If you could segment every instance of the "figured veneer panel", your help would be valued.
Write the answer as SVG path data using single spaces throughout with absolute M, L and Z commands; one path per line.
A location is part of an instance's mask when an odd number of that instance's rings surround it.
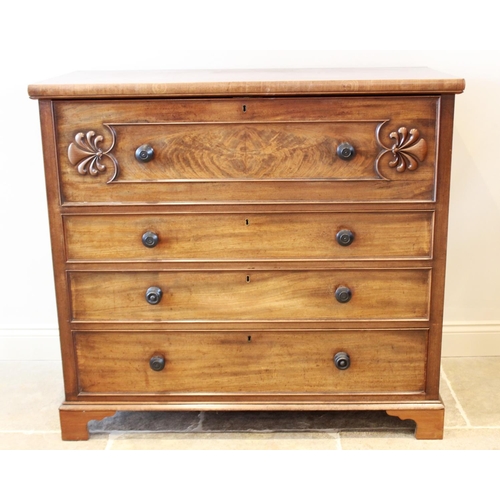
M 269 392 L 286 393 L 297 392 L 320 393 L 374 393 L 423 392 L 425 387 L 425 375 L 427 330 L 375 331 L 343 331 L 334 332 L 241 332 L 209 333 L 191 332 L 175 333 L 75 332 L 75 341 L 80 389 L 81 393 L 117 393 L 130 394 L 153 393 L 236 393 L 245 392 L 264 393 Z M 339 370 L 334 365 L 334 355 L 338 352 L 348 353 L 351 365 L 347 370 Z M 160 371 L 151 370 L 149 363 L 154 355 L 165 358 L 165 367 Z
M 187 271 L 153 272 L 70 272 L 73 319 L 77 321 L 193 321 L 325 320 L 427 319 L 429 309 L 430 269 L 384 269 L 340 270 L 277 271 Z M 161 301 L 153 306 L 145 300 L 146 291 L 152 286 L 161 288 L 162 295 Z M 340 286 L 349 287 L 353 295 L 349 302 L 341 303 L 336 300 L 335 293 Z
M 359 259 L 430 258 L 433 222 L 433 211 L 415 212 L 331 213 L 308 212 L 304 213 L 180 214 L 146 215 L 139 214 L 119 215 L 71 215 L 64 216 L 68 261 L 131 261 L 194 260 L 314 259 L 325 259 L 344 260 Z M 341 229 L 348 229 L 355 235 L 352 244 L 342 247 L 335 238 Z M 159 242 L 151 249 L 142 244 L 142 235 L 149 231 L 157 235 Z
M 116 144 L 112 153 L 119 163 L 120 173 L 116 182 L 142 182 L 180 180 L 259 180 L 282 179 L 379 180 L 384 177 L 399 179 L 388 166 L 388 162 L 396 158 L 390 153 L 377 162 L 377 157 L 381 151 L 388 150 L 396 143 L 405 143 L 401 138 L 391 140 L 390 134 L 397 131 L 394 124 L 384 126 L 380 135 L 385 137 L 385 146 L 377 143 L 377 129 L 384 121 L 360 121 L 320 122 L 294 122 L 178 124 L 113 124 L 107 125 L 116 136 Z M 142 144 L 149 144 L 154 150 L 154 158 L 145 164 L 137 161 L 133 152 Z M 338 157 L 336 149 L 344 140 L 356 146 L 353 158 L 346 161 Z M 411 180 L 425 182 L 433 179 L 433 170 L 428 168 L 416 168 Z M 421 130 L 427 128 L 421 120 L 415 120 L 413 125 Z M 417 152 L 422 161 L 427 155 L 426 148 Z M 420 138 L 419 145 L 426 145 L 427 141 Z

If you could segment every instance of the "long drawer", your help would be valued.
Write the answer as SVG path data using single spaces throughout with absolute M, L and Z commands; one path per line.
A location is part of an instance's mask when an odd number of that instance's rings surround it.
M 422 268 L 409 269 L 386 269 L 262 271 L 170 271 L 166 272 L 128 271 L 73 271 L 69 272 L 73 321 L 157 321 L 162 322 L 177 321 L 328 320 L 340 320 L 428 319 L 431 270 Z
M 439 99 L 435 97 L 345 97 L 319 98 L 287 99 L 236 99 L 111 101 L 61 101 L 53 103 L 57 126 L 59 176 L 62 203 L 155 203 L 225 201 L 373 201 L 410 200 L 433 201 L 434 195 Z
M 71 261 L 114 261 L 213 260 L 300 259 L 325 259 L 340 260 L 363 259 L 391 259 L 404 258 L 429 259 L 431 255 L 433 211 L 409 212 L 323 213 L 319 212 L 299 213 L 260 213 L 232 214 L 226 213 L 145 215 L 141 214 L 117 215 L 69 215 L 64 217 L 67 259 Z
M 399 393 L 423 392 L 425 385 L 427 330 L 378 331 L 377 330 L 331 332 L 236 332 L 214 333 L 192 332 L 175 333 L 129 332 L 74 332 L 80 393 L 116 393 L 120 394 L 175 393 L 364 393 Z M 346 369 L 338 369 L 335 364 L 335 354 L 347 355 L 350 366 Z M 158 370 L 151 369 L 151 362 Z
M 71 261 L 187 260 L 324 259 L 364 259 L 431 258 L 433 211 L 420 212 L 306 213 L 189 214 L 149 215 L 70 215 L 64 217 L 67 259 Z

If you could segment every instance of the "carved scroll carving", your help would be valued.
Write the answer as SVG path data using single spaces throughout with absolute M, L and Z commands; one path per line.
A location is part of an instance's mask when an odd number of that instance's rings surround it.
M 388 153 L 393 154 L 393 159 L 387 163 L 391 168 L 395 168 L 399 172 L 403 172 L 407 170 L 412 171 L 416 170 L 426 157 L 428 149 L 426 140 L 420 137 L 420 133 L 415 127 L 409 130 L 405 127 L 401 127 L 396 131 L 390 132 L 389 137 L 395 143 L 390 147 L 385 146 L 380 139 L 380 133 L 383 123 L 377 129 L 377 141 L 379 145 L 383 150 L 376 159 L 376 169 L 378 173 L 379 160 Z
M 106 171 L 106 165 L 105 160 L 108 159 L 111 163 L 113 167 L 113 172 L 111 177 L 107 182 L 111 182 L 116 179 L 118 172 L 118 163 L 115 157 L 110 153 L 115 145 L 115 134 L 113 129 L 107 125 L 103 125 L 110 131 L 112 138 L 112 144 L 105 152 L 99 145 L 104 139 L 102 135 L 97 135 L 93 130 L 86 133 L 77 133 L 74 140 L 68 147 L 68 158 L 71 164 L 76 166 L 78 173 L 82 175 L 90 174 L 92 177 Z

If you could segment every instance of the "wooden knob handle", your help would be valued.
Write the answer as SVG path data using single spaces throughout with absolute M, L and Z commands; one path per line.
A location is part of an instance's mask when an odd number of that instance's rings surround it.
M 354 234 L 350 230 L 346 229 L 341 229 L 336 235 L 336 240 L 340 246 L 348 246 L 353 242 L 354 238 Z
M 350 301 L 352 296 L 352 292 L 349 288 L 344 286 L 341 286 L 336 289 L 335 293 L 335 297 L 338 302 L 342 303 L 346 303 Z
M 147 144 L 145 144 L 138 147 L 135 153 L 135 158 L 139 161 L 144 163 L 148 162 L 152 160 L 154 156 L 154 151 L 153 147 Z
M 151 231 L 146 231 L 142 236 L 142 244 L 148 248 L 152 248 L 155 247 L 158 243 L 159 242 L 159 238 L 157 234 Z
M 348 354 L 344 352 L 339 352 L 335 354 L 334 359 L 334 363 L 337 369 L 342 370 L 346 370 L 350 365 L 350 358 Z
M 152 370 L 156 371 L 160 371 L 164 369 L 165 365 L 165 358 L 161 355 L 156 355 L 152 357 L 151 358 L 149 363 Z
M 153 286 L 148 288 L 145 295 L 146 299 L 149 304 L 154 305 L 158 304 L 161 300 L 162 296 L 162 291 L 159 287 Z
M 340 159 L 345 160 L 350 160 L 354 157 L 355 153 L 355 149 L 350 143 L 346 142 L 344 142 L 339 145 L 337 149 L 337 154 Z

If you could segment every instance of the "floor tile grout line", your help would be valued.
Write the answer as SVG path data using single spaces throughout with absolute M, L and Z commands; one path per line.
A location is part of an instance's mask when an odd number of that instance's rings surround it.
M 445 429 L 450 430 L 454 430 L 452 429 L 459 430 L 475 430 L 488 429 L 493 430 L 500 429 L 500 425 L 492 426 L 486 426 L 482 425 L 478 426 L 469 425 L 467 426 L 445 426 Z
M 123 435 L 127 433 L 120 431 L 112 431 L 110 432 L 109 432 L 106 444 L 104 451 L 112 451 L 112 447 L 115 440 L 116 441 L 118 437 L 122 436 Z
M 111 450 L 112 442 L 112 438 L 111 440 L 112 434 L 111 432 L 110 434 L 108 434 L 106 445 L 104 449 L 104 451 L 109 451 Z
M 343 451 L 342 443 L 341 438 L 341 434 L 342 433 L 338 432 L 336 434 L 336 442 L 337 448 L 336 446 L 337 451 Z
M 111 447 L 114 441 L 118 440 L 120 437 L 128 434 L 127 432 L 117 431 L 111 431 L 109 435 L 108 441 L 103 451 L 113 451 Z M 340 433 L 336 432 L 329 432 L 325 433 L 329 438 L 335 440 L 335 450 L 333 450 L 330 448 L 320 448 L 325 450 L 336 451 L 341 451 L 342 447 L 340 443 Z M 197 441 L 201 438 L 197 437 L 205 433 L 197 433 L 186 433 Z M 271 450 L 275 448 L 271 448 L 264 447 L 262 448 L 256 448 L 263 450 Z M 216 450 L 220 449 L 222 450 L 227 448 L 214 448 L 212 449 Z M 245 448 L 247 450 L 251 450 L 255 448 Z M 293 448 L 283 448 L 291 450 Z M 181 449 L 190 449 L 188 448 L 178 448 Z M 228 447 L 227 450 L 233 449 Z M 170 448 L 162 448 L 166 450 Z M 139 448 L 142 449 L 149 449 L 147 448 Z M 148 433 L 145 430 L 144 433 Z M 228 434 L 232 434 L 232 433 L 226 433 Z M 225 433 L 221 433 L 222 434 L 227 434 Z
M 0 430 L 0 434 L 28 434 L 26 435 L 35 434 L 58 434 L 61 432 L 58 430 Z
M 461 415 L 464 420 L 469 428 L 472 427 L 472 426 L 460 402 L 459 401 L 457 396 L 452 386 L 450 381 L 447 376 L 443 367 L 441 367 L 441 374 L 446 383 L 447 384 L 451 394 L 455 401 L 455 404 Z

